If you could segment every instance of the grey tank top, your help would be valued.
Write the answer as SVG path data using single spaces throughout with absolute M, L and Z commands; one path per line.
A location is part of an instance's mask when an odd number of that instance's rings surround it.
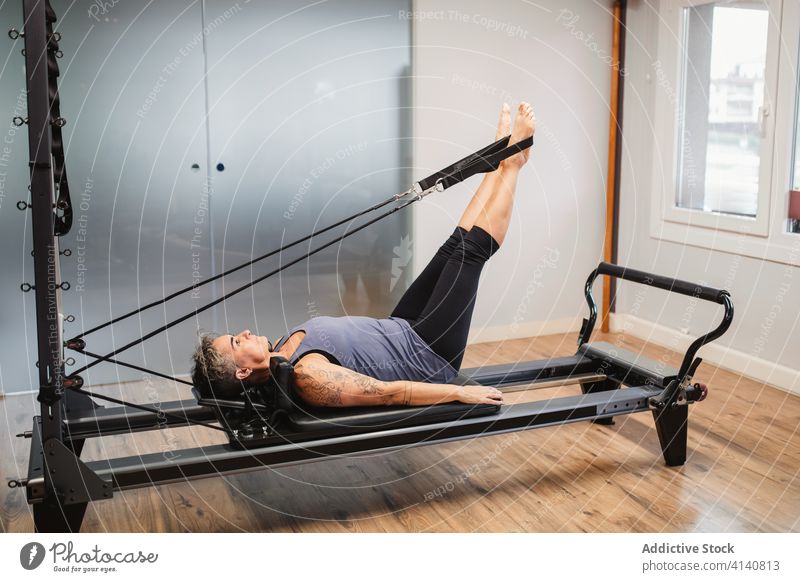
M 275 345 L 274 350 L 278 350 L 292 334 L 298 331 L 304 331 L 306 335 L 288 361 L 293 364 L 308 353 L 320 353 L 334 363 L 368 376 L 384 381 L 405 380 L 438 383 L 448 383 L 459 373 L 450 363 L 434 352 L 405 319 L 393 317 L 378 319 L 362 316 L 317 316 L 300 325 L 294 327 Z

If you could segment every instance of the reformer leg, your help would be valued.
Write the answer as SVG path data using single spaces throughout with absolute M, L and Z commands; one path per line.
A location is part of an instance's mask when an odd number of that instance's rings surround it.
M 620 389 L 620 383 L 606 378 L 605 380 L 592 382 L 582 382 L 581 387 L 582 393 L 585 394 L 615 390 Z M 614 417 L 607 417 L 593 420 L 594 423 L 602 425 L 615 425 Z
M 33 505 L 34 528 L 36 532 L 78 533 L 89 501 L 96 499 L 110 498 L 113 494 L 112 482 L 103 480 L 78 458 L 85 439 L 76 439 L 74 443 L 67 440 L 63 442 L 53 437 L 41 443 L 40 418 L 35 416 L 28 472 L 28 492 L 29 500 Z
M 65 440 L 64 442 L 65 446 L 69 447 L 74 453 L 77 458 L 80 458 L 85 441 L 85 439 L 76 439 L 72 440 Z
M 66 412 L 71 416 L 87 411 L 90 411 L 101 407 L 88 396 L 82 393 L 67 389 L 64 392 L 62 396 L 62 401 Z
M 61 505 L 55 496 L 48 496 L 43 502 L 33 505 L 35 533 L 78 533 L 89 502 L 66 505 Z
M 668 466 L 680 466 L 685 463 L 687 454 L 688 416 L 688 405 L 668 405 L 653 411 L 656 428 L 665 461 Z
M 102 407 L 98 405 L 87 395 L 70 390 L 66 390 L 62 396 L 62 400 L 65 412 L 65 418 L 78 416 Z M 72 449 L 76 457 L 80 458 L 85 439 L 71 439 L 67 438 L 64 443 Z

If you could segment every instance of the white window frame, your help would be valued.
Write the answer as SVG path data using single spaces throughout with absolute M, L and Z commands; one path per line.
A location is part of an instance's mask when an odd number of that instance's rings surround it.
M 652 200 L 650 218 L 650 235 L 654 238 L 800 266 L 800 235 L 786 232 L 787 214 L 791 176 L 798 75 L 798 43 L 800 39 L 800 6 L 795 1 L 766 0 L 770 15 L 765 82 L 764 106 L 767 113 L 763 121 L 757 217 L 753 218 L 676 207 L 677 169 L 680 163 L 679 154 L 680 106 L 682 91 L 681 70 L 683 27 L 682 16 L 684 7 L 706 4 L 711 0 L 661 0 L 659 4 L 659 22 L 657 60 L 654 64 L 655 109 L 653 123 L 653 143 Z

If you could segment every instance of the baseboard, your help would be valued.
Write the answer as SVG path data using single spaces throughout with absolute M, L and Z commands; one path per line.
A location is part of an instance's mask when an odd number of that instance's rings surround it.
M 581 329 L 582 317 L 555 320 L 515 323 L 504 325 L 478 328 L 473 327 L 469 335 L 468 343 L 478 343 L 516 339 L 573 332 L 577 334 Z
M 701 348 L 698 354 L 704 361 L 759 382 L 763 382 L 795 395 L 800 395 L 800 371 L 718 344 L 712 343 Z M 685 335 L 674 329 L 627 314 L 611 314 L 610 332 L 629 334 L 645 341 L 678 351 L 686 349 L 696 337 Z

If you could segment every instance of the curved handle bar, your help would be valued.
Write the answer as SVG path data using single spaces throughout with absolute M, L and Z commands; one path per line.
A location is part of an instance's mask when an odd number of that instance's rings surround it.
M 697 297 L 701 299 L 723 305 L 724 311 L 722 320 L 717 327 L 694 341 L 687 350 L 679 371 L 678 378 L 681 382 L 692 365 L 696 353 L 702 345 L 709 343 L 723 335 L 732 322 L 734 310 L 730 294 L 727 290 L 720 290 L 677 279 L 666 277 L 632 269 L 609 263 L 601 262 L 598 266 L 589 276 L 586 282 L 585 293 L 591 316 L 585 321 L 579 337 L 579 345 L 588 341 L 595 325 L 597 316 L 597 307 L 592 294 L 592 286 L 598 275 L 607 275 L 689 296 Z
M 630 281 L 647 285 L 689 296 L 694 296 L 704 300 L 723 304 L 723 295 L 728 294 L 726 290 L 721 290 L 688 282 L 683 280 L 666 277 L 628 268 L 613 264 L 602 262 L 597 266 L 596 275 L 607 275 Z

